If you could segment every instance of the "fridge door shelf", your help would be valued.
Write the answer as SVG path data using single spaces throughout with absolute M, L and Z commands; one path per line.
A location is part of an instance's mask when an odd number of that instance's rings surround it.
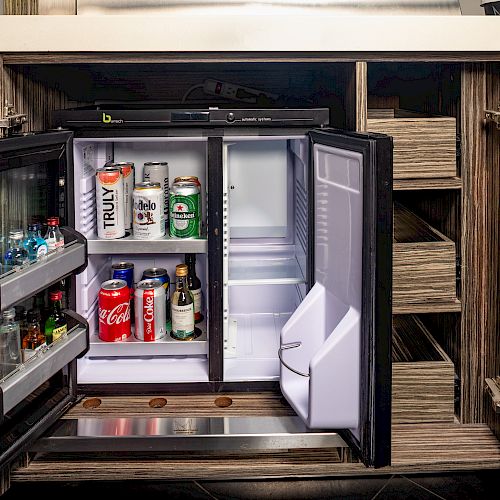
M 76 358 L 83 354 L 88 348 L 88 325 L 80 323 L 69 330 L 67 334 L 36 355 L 29 359 L 0 381 L 0 419 L 41 385 Z M 81 317 L 79 321 L 85 321 Z
M 198 239 L 190 238 L 185 239 L 166 237 L 154 240 L 142 240 L 136 239 L 131 235 L 122 238 L 110 240 L 100 239 L 88 239 L 88 251 L 89 255 L 105 254 L 111 255 L 140 253 L 145 254 L 184 253 L 207 253 L 207 238 L 202 238 Z
M 190 341 L 180 341 L 173 338 L 168 334 L 158 341 L 148 342 L 140 341 L 135 337 L 133 331 L 126 341 L 118 342 L 108 342 L 102 341 L 96 333 L 91 336 L 88 357 L 92 358 L 97 357 L 137 357 L 162 356 L 207 355 L 208 349 L 206 325 L 205 320 L 195 327 L 197 327 L 202 333 L 195 339 Z
M 3 310 L 31 296 L 73 273 L 77 274 L 86 267 L 87 259 L 87 250 L 86 239 L 81 234 L 70 228 L 61 228 L 65 238 L 65 246 L 61 252 L 51 252 L 42 260 L 27 265 L 18 270 L 12 270 L 0 277 L 0 310 Z

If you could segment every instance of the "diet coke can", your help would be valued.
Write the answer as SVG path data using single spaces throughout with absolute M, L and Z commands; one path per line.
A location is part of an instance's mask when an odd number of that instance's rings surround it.
M 113 239 L 125 237 L 124 191 L 124 183 L 120 168 L 110 167 L 104 167 L 96 170 L 96 191 L 97 213 L 97 234 L 100 239 Z
M 119 279 L 114 279 L 103 282 L 101 286 L 98 297 L 99 309 L 99 338 L 104 341 L 109 342 L 125 341 L 131 334 L 130 312 L 130 292 L 128 287 L 126 281 Z
M 160 339 L 166 334 L 166 318 L 165 295 L 165 289 L 160 281 L 155 279 L 147 279 L 139 282 L 136 287 L 135 292 L 135 335 L 137 339 L 145 341 L 155 341 Z

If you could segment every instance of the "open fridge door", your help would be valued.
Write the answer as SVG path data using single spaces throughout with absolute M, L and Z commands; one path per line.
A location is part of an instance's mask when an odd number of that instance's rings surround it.
M 312 172 L 309 181 L 311 195 L 310 220 L 310 266 L 312 288 L 282 329 L 279 355 L 281 363 L 280 382 L 283 394 L 307 426 L 314 429 L 337 429 L 366 465 L 378 467 L 390 464 L 391 364 L 392 201 L 392 142 L 389 137 L 378 134 L 362 134 L 331 130 L 311 131 Z

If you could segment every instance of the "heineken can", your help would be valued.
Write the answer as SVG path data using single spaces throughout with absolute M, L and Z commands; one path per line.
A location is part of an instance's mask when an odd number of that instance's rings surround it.
M 169 170 L 167 162 L 146 162 L 144 165 L 143 175 L 144 181 L 161 183 L 160 184 L 164 194 L 164 211 L 165 223 L 168 224 L 169 210 Z
M 200 189 L 194 182 L 180 181 L 173 183 L 170 195 L 170 236 L 180 238 L 199 238 L 201 235 L 201 216 Z
M 163 199 L 164 195 L 159 183 L 145 182 L 136 184 L 133 194 L 133 234 L 136 239 L 148 240 L 160 238 L 165 235 L 165 221 L 163 207 Z

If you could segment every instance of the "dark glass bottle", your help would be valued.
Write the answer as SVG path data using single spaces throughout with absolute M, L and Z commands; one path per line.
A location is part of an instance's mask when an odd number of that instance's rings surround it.
M 188 267 L 188 272 L 187 281 L 188 287 L 191 292 L 193 296 L 194 306 L 194 315 L 196 324 L 200 323 L 204 319 L 201 311 L 202 307 L 202 291 L 201 282 L 196 273 L 196 254 L 185 254 L 185 262 Z
M 67 322 L 65 317 L 62 312 L 62 292 L 59 290 L 50 292 L 49 297 L 50 300 L 49 315 L 45 322 L 45 334 L 47 345 L 58 340 L 63 334 L 67 333 Z
M 24 334 L 22 337 L 22 348 L 23 362 L 27 361 L 31 357 L 36 354 L 38 350 L 45 346 L 45 336 L 41 330 L 40 317 L 40 312 L 37 308 L 27 313 L 26 329 Z

